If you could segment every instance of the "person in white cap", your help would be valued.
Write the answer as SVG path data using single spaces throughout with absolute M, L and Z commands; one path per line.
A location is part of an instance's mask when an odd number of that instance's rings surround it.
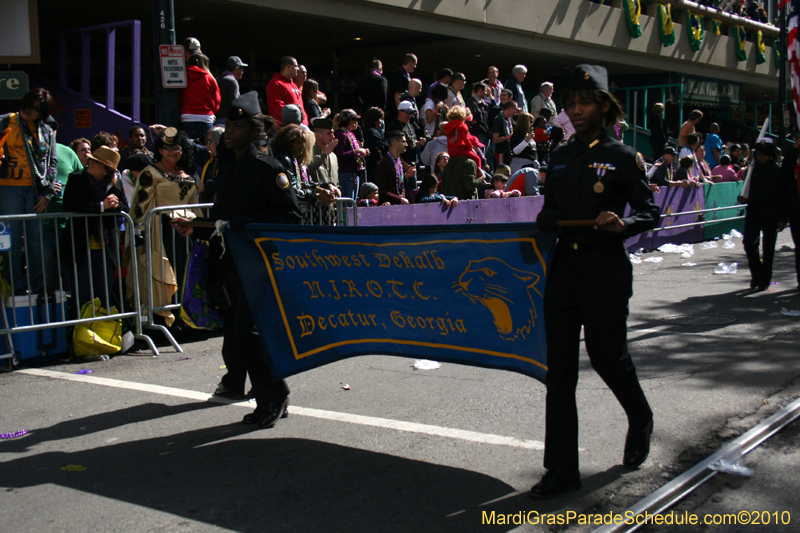
M 421 165 L 419 155 L 427 139 L 424 137 L 418 137 L 417 131 L 411 119 L 414 117 L 416 112 L 413 104 L 408 101 L 401 101 L 398 106 L 398 117 L 386 125 L 386 131 L 398 130 L 404 133 L 408 144 L 408 148 L 403 154 L 403 159 L 410 165 L 417 166 Z
M 191 56 L 197 54 L 201 53 L 201 45 L 198 39 L 194 37 L 187 37 L 184 41 L 183 45 L 184 47 L 185 61 L 189 62 L 188 61 Z
M 222 73 L 217 79 L 221 97 L 221 101 L 216 124 L 224 126 L 228 112 L 229 106 L 232 101 L 240 96 L 240 89 L 238 81 L 242 78 L 244 67 L 249 66 L 237 56 L 232 56 L 228 58 L 226 66 L 227 70 Z

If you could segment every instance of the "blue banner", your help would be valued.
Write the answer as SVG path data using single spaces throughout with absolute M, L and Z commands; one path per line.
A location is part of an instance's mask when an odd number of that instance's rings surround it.
M 236 262 L 261 339 L 269 355 L 268 363 L 276 380 L 347 357 L 380 354 L 429 359 L 516 371 L 544 381 L 547 368 L 543 308 L 545 279 L 555 245 L 555 233 L 537 231 L 535 223 L 470 226 L 320 227 L 285 225 L 252 225 L 242 232 L 227 231 L 225 235 Z

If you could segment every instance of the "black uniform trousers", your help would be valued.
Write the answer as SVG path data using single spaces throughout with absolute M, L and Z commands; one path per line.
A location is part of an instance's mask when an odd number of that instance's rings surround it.
M 791 234 L 794 245 L 795 263 L 795 268 L 797 276 L 798 288 L 800 288 L 800 211 L 789 213 L 789 221 Z
M 777 230 L 778 216 L 775 210 L 755 209 L 748 207 L 745 218 L 743 245 L 748 262 L 748 266 L 751 273 L 751 286 L 769 286 L 772 276 L 773 261 L 777 236 Z M 761 242 L 763 261 L 759 253 L 759 240 Z
M 285 380 L 274 381 L 266 361 L 266 349 L 262 346 L 247 299 L 245 290 L 231 258 L 229 260 L 225 275 L 232 293 L 232 307 L 221 313 L 224 322 L 222 355 L 229 372 L 223 379 L 223 384 L 235 393 L 243 389 L 245 372 L 249 375 L 258 406 L 273 401 L 281 401 L 288 396 L 290 391 Z
M 575 397 L 579 371 L 579 349 L 581 325 L 584 329 L 585 344 L 592 366 L 615 395 L 625 411 L 630 425 L 640 427 L 648 423 L 653 415 L 640 385 L 626 345 L 627 331 L 628 301 L 632 293 L 632 268 L 627 253 L 622 244 L 608 248 L 600 247 L 589 250 L 574 250 L 559 242 L 548 278 L 544 302 L 548 368 L 546 380 L 546 427 L 544 465 L 546 469 L 560 468 L 578 469 L 578 417 Z

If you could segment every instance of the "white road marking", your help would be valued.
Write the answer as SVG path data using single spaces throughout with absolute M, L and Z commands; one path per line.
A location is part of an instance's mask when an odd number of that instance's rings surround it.
M 544 444 L 540 441 L 490 434 L 451 428 L 382 418 L 301 407 L 293 405 L 289 407 L 290 414 L 335 421 L 449 438 L 484 444 L 508 446 L 539 451 L 544 450 Z M 19 369 L 14 372 L 33 376 L 57 379 L 132 390 L 183 398 L 199 401 L 208 401 L 245 407 L 252 409 L 254 405 L 246 400 L 236 402 L 201 392 L 149 384 L 97 377 L 83 374 L 79 375 L 40 369 Z

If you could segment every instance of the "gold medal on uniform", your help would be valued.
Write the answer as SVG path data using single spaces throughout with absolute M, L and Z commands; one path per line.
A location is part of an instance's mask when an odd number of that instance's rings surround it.
M 605 175 L 607 171 L 616 169 L 613 165 L 606 163 L 592 163 L 589 167 L 595 169 L 597 173 L 598 181 L 594 184 L 593 189 L 595 193 L 599 194 L 603 193 L 605 188 L 603 182 L 602 184 L 602 179 Z

